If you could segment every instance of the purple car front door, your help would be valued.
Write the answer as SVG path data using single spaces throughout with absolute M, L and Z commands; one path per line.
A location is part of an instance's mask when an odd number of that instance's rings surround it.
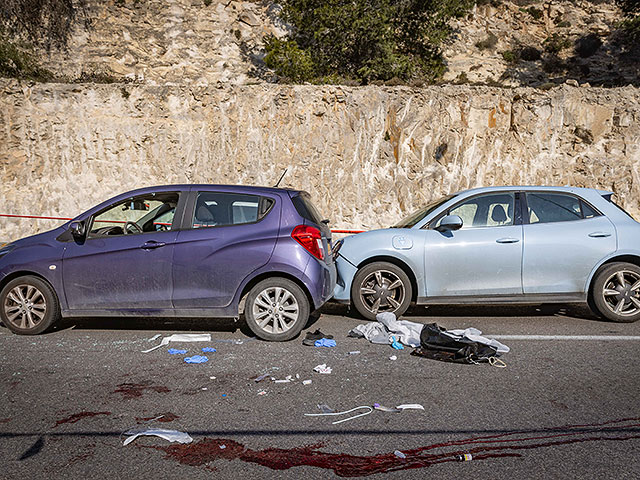
M 62 263 L 64 288 L 69 308 L 74 310 L 115 309 L 152 309 L 171 308 L 172 282 L 172 257 L 177 231 L 166 231 L 88 239 L 82 244 L 71 242 L 66 247 Z
M 213 308 L 229 306 L 240 284 L 249 274 L 267 263 L 272 255 L 279 232 L 281 201 L 278 196 L 266 197 L 221 191 L 197 192 L 192 206 L 186 214 L 192 219 L 190 228 L 179 232 L 175 248 L 173 273 L 174 287 L 173 303 L 175 308 Z

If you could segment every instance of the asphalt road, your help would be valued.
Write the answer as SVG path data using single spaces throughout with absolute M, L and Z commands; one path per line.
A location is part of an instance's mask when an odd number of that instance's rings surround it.
M 250 339 L 232 322 L 218 320 L 90 319 L 66 323 L 52 333 L 36 337 L 19 337 L 0 327 L 0 450 L 1 478 L 139 478 L 302 478 L 330 478 L 336 475 L 402 478 L 638 478 L 640 470 L 640 339 L 640 324 L 614 324 L 595 319 L 584 312 L 539 308 L 434 308 L 417 310 L 404 319 L 452 328 L 476 327 L 488 335 L 548 335 L 621 337 L 613 340 L 583 339 L 502 339 L 512 351 L 502 356 L 507 368 L 445 363 L 410 355 L 410 348 L 400 351 L 347 336 L 348 331 L 362 321 L 348 315 L 342 307 L 330 306 L 310 328 L 334 335 L 336 348 L 305 347 L 299 339 L 279 345 Z M 393 413 L 378 411 L 334 426 L 332 417 L 306 417 L 303 413 L 318 413 L 317 403 L 341 410 L 377 403 L 388 407 L 416 402 L 426 409 Z M 190 433 L 194 443 L 181 445 L 155 437 L 142 437 L 123 447 L 124 432 L 132 428 L 166 428 Z M 209 343 L 173 344 L 146 354 L 140 352 L 158 343 L 150 337 L 185 332 L 209 332 L 214 340 Z M 205 345 L 217 348 L 205 364 L 185 364 L 182 355 L 169 355 L 168 348 L 185 348 L 193 356 Z M 301 376 L 291 383 L 275 383 L 268 378 L 259 383 L 250 379 L 265 372 L 278 379 Z M 324 362 L 334 370 L 328 375 L 313 373 L 313 367 Z M 455 456 L 471 452 L 473 460 L 459 463 Z M 405 454 L 404 460 L 393 454 L 397 449 Z

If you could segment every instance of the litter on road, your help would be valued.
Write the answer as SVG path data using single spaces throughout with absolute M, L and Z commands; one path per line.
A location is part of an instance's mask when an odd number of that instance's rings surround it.
M 347 354 L 350 355 L 356 355 L 362 353 L 359 351 L 351 351 Z
M 217 350 L 213 347 L 203 347 L 201 350 L 201 351 L 206 353 L 211 352 L 217 352 Z
M 393 361 L 397 360 L 397 356 L 395 355 L 393 355 L 388 358 Z
M 478 329 L 472 328 L 453 330 L 446 330 L 435 323 L 425 325 L 421 333 L 421 347 L 415 350 L 410 354 L 437 360 L 456 363 L 477 364 L 483 362 L 496 363 L 496 359 L 500 354 L 509 352 L 510 348 L 494 339 L 483 337 Z
M 425 410 L 423 406 L 419 404 L 404 404 L 396 406 L 397 409 L 404 410 L 410 409 Z
M 336 345 L 336 341 L 332 339 L 323 338 L 319 340 L 314 341 L 316 342 L 313 344 L 317 347 L 335 347 Z
M 359 325 L 350 331 L 348 335 L 352 337 L 367 338 L 371 343 L 380 344 L 393 344 L 392 337 L 396 337 L 402 344 L 413 347 L 418 347 L 420 344 L 420 335 L 423 324 L 403 320 L 398 321 L 394 313 L 388 312 L 382 312 L 375 317 L 377 321 Z
M 314 332 L 307 332 L 303 341 L 303 345 L 310 346 L 314 346 L 317 340 L 326 339 L 333 339 L 333 335 L 327 335 L 323 333 L 318 329 Z
M 395 456 L 402 459 L 406 459 L 406 455 L 400 451 L 399 450 L 395 450 L 394 453 Z
M 142 353 L 148 353 L 156 349 L 167 345 L 171 342 L 211 342 L 211 334 L 174 334 L 163 338 L 160 344 L 155 346 L 150 349 L 142 351 Z
M 320 364 L 322 365 L 317 365 L 313 370 L 318 373 L 323 374 L 331 374 L 332 372 L 332 368 L 327 366 L 326 364 Z
M 168 349 L 168 353 L 172 355 L 180 354 L 184 354 L 187 353 L 187 350 L 183 350 L 171 348 L 172 349 Z
M 199 355 L 196 355 L 191 357 L 187 357 L 183 360 L 187 363 L 191 364 L 195 364 L 204 363 L 208 361 L 208 357 Z
M 305 416 L 337 416 L 346 414 L 351 413 L 358 410 L 365 409 L 368 411 L 347 418 L 332 422 L 333 425 L 339 424 L 348 421 L 364 416 L 368 415 L 373 412 L 373 408 L 370 406 L 360 406 L 344 411 L 340 412 L 330 411 L 323 411 L 323 413 L 311 414 L 304 413 Z M 322 410 L 326 410 L 322 408 L 326 406 L 328 410 L 332 410 L 325 405 L 317 405 Z
M 308 379 L 310 380 L 305 380 L 301 383 L 303 383 L 303 385 L 308 385 L 312 384 L 312 380 Z
M 132 435 L 124 440 L 123 445 L 124 447 L 140 436 L 157 436 L 171 442 L 176 442 L 184 444 L 193 442 L 193 438 L 186 433 L 174 430 L 160 429 L 145 429 L 143 430 L 130 430 L 124 433 L 126 435 Z

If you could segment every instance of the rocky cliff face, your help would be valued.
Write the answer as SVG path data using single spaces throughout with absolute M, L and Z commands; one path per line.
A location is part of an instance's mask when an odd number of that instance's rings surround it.
M 290 169 L 282 184 L 308 190 L 334 227 L 366 229 L 385 226 L 440 195 L 475 186 L 518 184 L 589 186 L 615 190 L 620 203 L 637 216 L 640 212 L 640 91 L 631 87 L 611 89 L 564 87 L 543 91 L 527 88 L 510 89 L 462 86 L 411 88 L 252 85 L 223 88 L 189 86 L 77 85 L 28 85 L 6 80 L 0 82 L 0 203 L 3 213 L 42 214 L 71 216 L 117 193 L 145 185 L 186 182 L 273 185 L 285 168 Z M 55 226 L 55 222 L 0 220 L 1 238 L 12 239 Z

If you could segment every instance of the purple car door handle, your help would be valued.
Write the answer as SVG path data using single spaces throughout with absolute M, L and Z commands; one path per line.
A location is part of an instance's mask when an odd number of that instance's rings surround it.
M 596 238 L 607 237 L 611 236 L 611 233 L 598 231 L 599 232 L 593 232 L 588 235 L 589 237 Z
M 165 242 L 147 241 L 140 247 L 143 249 L 148 250 L 158 248 L 165 246 Z
M 510 237 L 504 237 L 506 238 L 501 238 L 496 240 L 497 243 L 515 243 L 519 242 L 519 239 Z

